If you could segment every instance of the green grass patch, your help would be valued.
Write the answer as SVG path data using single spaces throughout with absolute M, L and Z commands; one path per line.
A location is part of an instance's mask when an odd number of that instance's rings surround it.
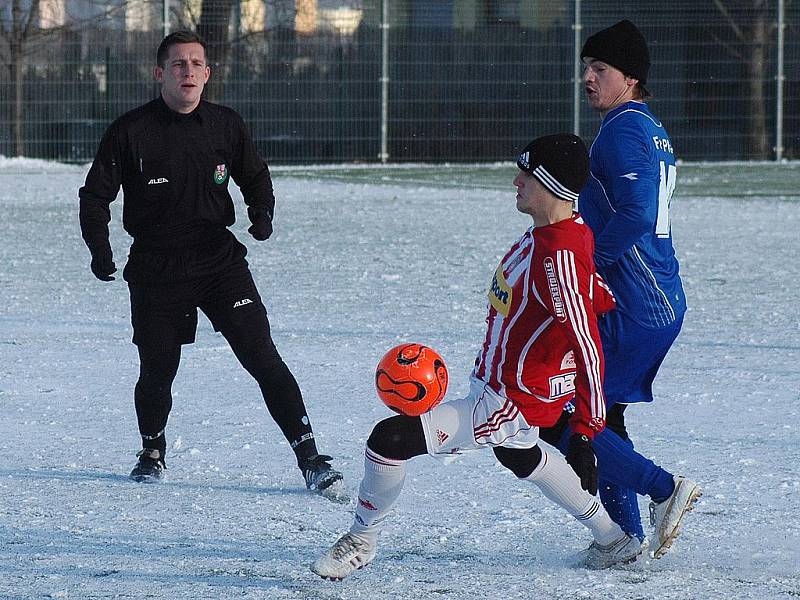
M 378 185 L 398 185 L 406 187 L 421 187 L 504 190 L 511 190 L 516 168 L 513 163 L 469 164 L 450 163 L 425 165 L 357 165 L 293 167 L 274 167 L 274 176 Z M 709 163 L 683 164 L 678 166 L 678 181 L 675 194 L 680 197 L 774 197 L 784 199 L 800 199 L 800 162 L 785 163 Z

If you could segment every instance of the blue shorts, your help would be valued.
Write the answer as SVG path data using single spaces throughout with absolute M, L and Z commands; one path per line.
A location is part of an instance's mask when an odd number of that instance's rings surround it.
M 617 403 L 627 403 L 649 402 L 653 400 L 652 385 L 660 366 L 680 331 L 683 320 L 683 315 L 670 325 L 660 329 L 650 329 L 643 327 L 616 310 L 608 313 L 599 319 L 598 323 L 605 361 L 604 389 L 607 409 Z

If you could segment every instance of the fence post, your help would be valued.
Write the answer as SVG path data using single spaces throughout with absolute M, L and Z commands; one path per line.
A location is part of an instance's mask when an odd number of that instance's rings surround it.
M 389 0 L 382 0 L 381 31 L 381 75 L 380 79 L 381 85 L 381 106 L 380 129 L 380 152 L 379 156 L 381 163 L 386 163 L 389 157 L 388 150 L 388 113 L 389 105 L 388 100 L 389 86 L 389 65 L 388 56 L 389 34 L 389 15 L 388 10 Z
M 574 56 L 573 79 L 573 134 L 580 137 L 580 106 L 581 62 L 580 57 L 582 29 L 581 18 L 581 0 L 575 0 L 575 16 L 573 25 L 574 37 Z
M 783 127 L 784 105 L 784 56 L 785 34 L 785 0 L 779 0 L 778 5 L 777 49 L 776 102 L 776 140 L 775 151 L 776 161 L 781 161 L 783 157 Z
M 169 33 L 169 0 L 162 0 L 162 30 L 163 36 L 161 37 L 166 37 Z

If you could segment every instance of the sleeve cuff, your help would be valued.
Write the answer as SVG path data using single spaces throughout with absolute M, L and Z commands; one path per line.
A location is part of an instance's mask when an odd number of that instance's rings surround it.
M 603 430 L 605 426 L 604 421 L 599 429 L 594 428 L 588 424 L 583 422 L 578 422 L 574 421 L 570 423 L 573 434 L 581 434 L 586 435 L 589 439 L 593 440 L 596 434 Z

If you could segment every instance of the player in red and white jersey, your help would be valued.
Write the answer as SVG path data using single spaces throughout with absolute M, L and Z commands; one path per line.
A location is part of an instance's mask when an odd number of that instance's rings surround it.
M 573 431 L 592 437 L 604 427 L 605 405 L 602 387 L 603 361 L 596 316 L 614 308 L 615 299 L 593 268 L 593 236 L 578 214 L 574 212 L 569 218 L 544 226 L 531 227 L 507 253 L 496 270 L 490 287 L 486 337 L 476 360 L 473 376 L 484 382 L 495 392 L 511 400 L 520 410 L 529 424 L 546 427 L 553 425 L 559 418 L 565 402 L 576 396 L 576 410 L 572 421 Z
M 603 365 L 596 314 L 613 308 L 613 298 L 594 270 L 592 233 L 572 208 L 588 177 L 588 152 L 580 138 L 566 134 L 541 137 L 528 144 L 518 161 L 516 208 L 532 217 L 534 224 L 515 244 L 497 268 L 489 292 L 488 329 L 464 398 L 446 402 L 417 417 L 398 415 L 377 423 L 367 441 L 364 472 L 352 527 L 310 567 L 323 578 L 341 579 L 370 563 L 375 557 L 379 530 L 405 484 L 405 461 L 422 454 L 443 457 L 489 446 L 499 461 L 520 479 L 529 481 L 591 531 L 595 540 L 580 560 L 586 567 L 601 568 L 635 559 L 642 551 L 638 537 L 627 535 L 612 521 L 597 497 L 597 470 L 591 439 L 604 428 Z M 575 396 L 576 408 L 566 459 L 559 453 L 539 446 L 539 427 L 556 423 L 564 405 Z

